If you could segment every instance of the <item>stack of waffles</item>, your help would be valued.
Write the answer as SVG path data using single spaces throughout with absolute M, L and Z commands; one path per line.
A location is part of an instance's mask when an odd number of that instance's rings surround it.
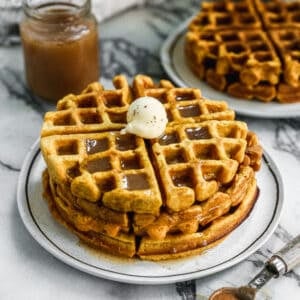
M 185 48 L 186 60 L 193 72 L 200 78 L 206 81 L 217 90 L 225 91 L 234 96 L 246 99 L 256 99 L 267 102 L 274 100 L 287 103 L 300 101 L 300 1 L 260 0 L 223 0 L 212 2 L 203 2 L 200 13 L 191 21 L 186 35 Z
M 256 200 L 257 189 L 255 175 L 261 164 L 262 150 L 256 135 L 248 129 L 246 123 L 234 120 L 235 116 L 225 102 L 202 99 L 200 90 L 192 88 L 176 88 L 168 81 L 162 80 L 156 85 L 151 78 L 143 75 L 137 75 L 130 87 L 125 77 L 121 75 L 114 78 L 115 90 L 106 90 L 98 83 L 91 84 L 79 95 L 69 95 L 58 102 L 56 111 L 46 113 L 41 134 L 41 148 L 47 167 L 43 175 L 44 195 L 54 216 L 88 245 L 117 255 L 152 260 L 160 260 L 185 256 L 200 253 L 218 243 L 248 216 Z M 169 121 L 163 135 L 158 138 L 147 140 L 131 134 L 121 134 L 119 130 L 126 126 L 126 113 L 131 102 L 142 96 L 156 97 L 165 107 Z

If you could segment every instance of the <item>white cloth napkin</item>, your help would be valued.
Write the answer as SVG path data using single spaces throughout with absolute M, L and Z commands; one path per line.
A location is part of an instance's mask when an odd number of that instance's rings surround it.
M 92 10 L 98 21 L 101 21 L 133 5 L 143 4 L 146 0 L 115 0 L 111 1 L 105 0 L 95 0 L 93 1 L 92 2 Z

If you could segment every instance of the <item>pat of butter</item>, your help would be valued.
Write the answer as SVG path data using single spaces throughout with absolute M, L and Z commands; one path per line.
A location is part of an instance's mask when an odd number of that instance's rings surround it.
M 127 115 L 127 126 L 123 129 L 121 131 L 122 134 L 129 133 L 134 134 L 143 138 L 149 139 L 156 138 L 162 135 L 166 127 L 168 121 L 166 111 L 162 103 L 158 100 L 152 97 L 140 97 L 131 103 L 128 110 Z

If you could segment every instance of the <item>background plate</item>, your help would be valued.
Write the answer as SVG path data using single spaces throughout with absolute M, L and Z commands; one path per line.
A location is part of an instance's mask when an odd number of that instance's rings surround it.
M 180 87 L 191 87 L 200 88 L 204 97 L 214 100 L 224 100 L 228 102 L 229 106 L 241 115 L 263 118 L 281 118 L 300 117 L 300 103 L 282 104 L 274 101 L 267 103 L 255 100 L 248 100 L 235 98 L 225 93 L 219 91 L 211 87 L 205 82 L 196 77 L 185 62 L 184 51 L 184 37 L 187 27 L 187 26 L 191 19 L 189 19 L 178 27 L 174 32 L 172 32 L 164 43 L 161 50 L 161 63 L 169 77 Z
M 163 284 L 203 277 L 234 265 L 247 257 L 265 243 L 277 226 L 283 203 L 283 190 L 281 177 L 272 159 L 265 152 L 261 169 L 257 174 L 259 190 L 259 197 L 249 217 L 220 244 L 214 248 L 201 255 L 182 259 L 163 262 L 152 262 L 135 259 L 121 259 L 91 250 L 81 244 L 76 237 L 53 219 L 48 209 L 47 203 L 42 199 L 42 187 L 41 178 L 45 165 L 39 147 L 39 140 L 32 147 L 25 160 L 19 177 L 17 197 L 19 213 L 27 229 L 38 243 L 49 252 L 62 261 L 75 268 L 96 276 L 116 281 L 139 284 Z

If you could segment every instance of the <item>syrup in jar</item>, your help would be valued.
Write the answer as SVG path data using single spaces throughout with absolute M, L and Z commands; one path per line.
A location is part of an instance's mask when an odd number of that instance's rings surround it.
M 27 84 L 34 94 L 48 100 L 56 101 L 69 93 L 79 93 L 90 83 L 98 80 L 99 76 L 98 37 L 96 20 L 91 12 L 90 0 L 70 0 L 68 1 L 32 0 L 23 1 L 25 17 L 21 23 L 20 28 L 24 57 L 25 69 Z

